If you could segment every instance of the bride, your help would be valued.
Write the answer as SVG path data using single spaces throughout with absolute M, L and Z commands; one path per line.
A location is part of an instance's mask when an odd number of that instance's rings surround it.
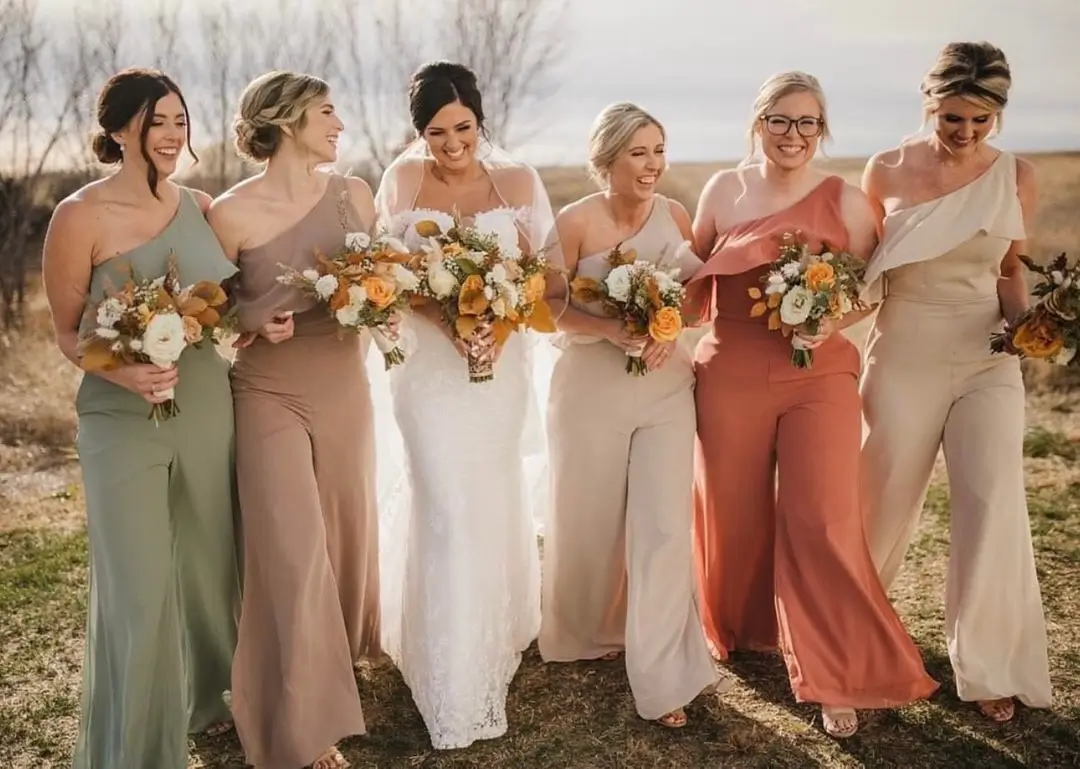
M 506 734 L 506 694 L 524 651 L 537 636 L 540 619 L 540 576 L 536 529 L 525 490 L 543 454 L 537 395 L 531 383 L 534 368 L 550 370 L 549 346 L 517 332 L 500 348 L 488 334 L 478 340 L 495 365 L 493 381 L 470 383 L 464 349 L 432 308 L 421 308 L 403 324 L 409 358 L 388 375 L 404 468 L 395 469 L 394 425 L 385 420 L 380 437 L 380 548 L 384 646 L 404 676 L 436 749 L 458 748 Z M 541 247 L 554 224 L 550 203 L 536 172 L 483 141 L 484 113 L 475 75 L 463 65 L 440 62 L 424 65 L 412 78 L 409 91 L 411 119 L 419 138 L 385 171 L 376 200 L 382 228 L 417 250 L 422 242 L 414 224 L 427 218 L 447 227 L 453 214 L 500 239 L 503 251 Z

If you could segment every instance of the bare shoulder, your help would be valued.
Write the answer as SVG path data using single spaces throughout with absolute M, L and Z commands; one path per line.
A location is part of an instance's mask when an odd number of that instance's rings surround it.
M 713 174 L 706 182 L 702 189 L 701 199 L 726 196 L 742 189 L 746 182 L 745 177 L 746 169 L 737 167 L 721 170 Z
M 203 213 L 206 214 L 213 202 L 213 197 L 204 191 L 194 188 L 178 185 L 179 189 L 187 191 L 193 197 Z
M 590 217 L 595 215 L 600 206 L 603 193 L 597 192 L 586 196 L 563 207 L 559 212 L 556 218 L 560 231 L 571 232 L 577 232 L 583 230 Z
M 364 201 L 373 200 L 373 193 L 370 186 L 367 181 L 362 178 L 353 176 L 345 176 L 345 181 L 348 192 L 356 201 Z
M 1015 155 L 1017 186 L 1022 191 L 1033 191 L 1036 185 L 1036 173 L 1034 165 L 1026 159 Z
M 844 180 L 841 192 L 840 203 L 845 216 L 849 214 L 860 217 L 866 217 L 873 220 L 875 215 L 871 202 L 867 194 L 857 186 Z

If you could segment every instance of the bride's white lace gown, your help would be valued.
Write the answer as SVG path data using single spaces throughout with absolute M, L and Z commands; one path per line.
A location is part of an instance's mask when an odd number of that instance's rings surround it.
M 540 571 L 532 489 L 544 483 L 546 467 L 533 376 L 540 375 L 545 393 L 551 365 L 547 343 L 513 333 L 496 365 L 492 382 L 470 383 L 466 363 L 439 327 L 421 317 L 408 317 L 403 324 L 407 361 L 390 371 L 388 393 L 385 374 L 373 383 L 379 432 L 380 494 L 380 549 L 384 646 L 401 671 L 436 749 L 463 748 L 478 740 L 499 737 L 507 732 L 505 699 L 523 652 L 537 636 L 540 622 Z M 415 246 L 415 221 L 447 215 L 410 209 L 391 216 L 385 228 Z M 512 216 L 528 222 L 530 211 L 501 210 L 477 216 L 476 226 L 516 234 Z M 392 401 L 393 420 L 387 419 L 387 394 Z

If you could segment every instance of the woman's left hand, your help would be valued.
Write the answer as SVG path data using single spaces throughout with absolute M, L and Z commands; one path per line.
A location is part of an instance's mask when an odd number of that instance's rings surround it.
M 645 345 L 644 352 L 642 357 L 648 371 L 653 371 L 662 367 L 667 361 L 674 350 L 677 343 L 673 341 L 667 342 L 658 342 L 651 337 Z
M 803 343 L 806 349 L 811 350 L 821 346 L 826 341 L 838 330 L 839 326 L 837 321 L 829 317 L 825 317 L 820 320 L 818 324 L 818 333 L 810 335 L 802 326 L 795 332 L 795 336 L 799 338 Z

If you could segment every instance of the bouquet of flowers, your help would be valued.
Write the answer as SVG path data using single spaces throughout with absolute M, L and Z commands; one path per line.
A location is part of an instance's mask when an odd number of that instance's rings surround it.
M 367 328 L 384 357 L 386 370 L 405 361 L 404 352 L 385 330 L 393 314 L 409 305 L 411 297 L 420 288 L 420 279 L 409 265 L 412 259 L 405 246 L 395 238 L 383 237 L 373 240 L 366 232 L 347 233 L 344 249 L 330 258 L 318 252 L 315 267 L 299 271 L 286 265 L 280 265 L 285 272 L 277 278 L 280 283 L 298 288 L 325 304 L 342 328 L 357 331 Z
M 1041 276 L 1043 280 L 1031 290 L 1037 298 L 1036 303 L 1025 311 L 1002 331 L 991 335 L 989 348 L 996 353 L 1014 351 L 1022 357 L 1041 359 L 1057 365 L 1080 365 L 1077 351 L 1080 347 L 1080 263 L 1069 266 L 1066 254 L 1062 253 L 1044 267 L 1026 256 L 1019 257 L 1030 270 Z
M 622 251 L 617 245 L 609 254 L 608 261 L 613 268 L 602 282 L 586 277 L 575 277 L 571 282 L 571 292 L 573 297 L 586 304 L 599 304 L 603 312 L 610 317 L 621 319 L 629 331 L 636 336 L 649 337 L 658 342 L 676 341 L 685 324 L 681 309 L 685 296 L 685 290 L 678 278 L 678 268 L 666 268 L 660 264 L 638 259 L 635 250 Z M 626 372 L 638 376 L 647 374 L 647 367 L 643 360 L 644 344 L 635 351 L 627 353 Z M 689 243 L 683 243 L 679 249 L 689 248 Z
M 457 218 L 441 223 L 434 218 L 419 220 L 414 226 L 416 235 L 422 239 L 422 256 L 419 262 L 421 296 L 440 305 L 444 319 L 458 339 L 467 343 L 468 372 L 471 383 L 493 380 L 493 361 L 486 359 L 475 340 L 478 330 L 491 328 L 496 346 L 503 346 L 513 332 L 528 328 L 543 333 L 554 333 L 555 326 L 550 307 L 544 299 L 547 273 L 553 268 L 543 251 L 523 253 L 518 245 L 514 210 L 500 209 L 477 216 L 473 226 L 464 226 Z
M 225 335 L 233 331 L 233 313 L 222 310 L 228 299 L 220 284 L 203 281 L 181 288 L 175 257 L 171 254 L 166 273 L 157 279 L 140 279 L 129 269 L 130 277 L 118 291 L 111 292 L 98 303 L 87 307 L 87 318 L 94 322 L 83 324 L 87 330 L 79 336 L 78 349 L 84 370 L 91 373 L 112 370 L 121 364 L 150 363 L 164 369 L 174 366 L 187 346 L 199 347 L 205 341 L 219 343 Z M 157 423 L 177 415 L 180 411 L 172 389 L 164 393 L 168 400 L 152 406 L 149 416 Z
M 801 330 L 810 335 L 818 334 L 822 319 L 838 320 L 851 311 L 867 308 L 859 294 L 866 263 L 845 251 L 830 251 L 824 244 L 820 253 L 814 253 L 799 233 L 784 233 L 781 239 L 779 255 L 764 279 L 765 289 L 749 288 L 749 297 L 755 301 L 750 310 L 751 317 L 759 317 L 769 312 L 768 329 L 781 331 L 785 337 L 791 337 L 793 366 L 809 370 L 813 364 L 813 351 L 792 331 Z

